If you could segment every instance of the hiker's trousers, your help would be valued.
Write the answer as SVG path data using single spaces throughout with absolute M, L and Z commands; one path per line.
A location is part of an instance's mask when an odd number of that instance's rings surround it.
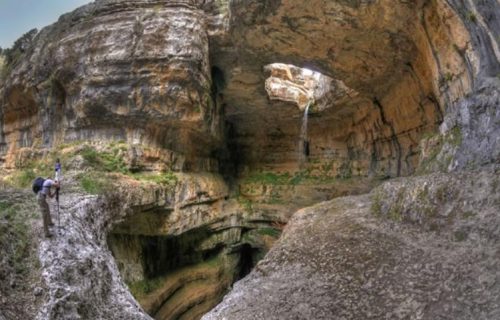
M 51 218 L 49 205 L 46 200 L 46 195 L 40 192 L 39 192 L 37 196 L 39 205 L 43 220 L 43 225 L 45 236 L 49 236 L 50 234 L 49 229 L 49 225 L 52 225 L 52 220 Z

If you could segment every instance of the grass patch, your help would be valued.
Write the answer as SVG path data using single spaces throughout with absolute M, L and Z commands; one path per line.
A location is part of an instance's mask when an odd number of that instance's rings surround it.
M 290 183 L 290 181 L 291 177 L 289 173 L 284 173 L 282 174 L 270 172 L 260 172 L 251 175 L 244 180 L 245 183 L 254 183 L 272 185 L 285 185 Z
M 165 277 L 157 277 L 159 278 L 147 279 L 146 279 L 127 284 L 133 296 L 137 299 L 141 298 L 156 290 L 160 288 L 165 281 Z
M 13 179 L 12 181 L 14 186 L 20 188 L 26 188 L 30 186 L 35 178 L 37 177 L 37 175 L 33 169 L 22 169 L 14 174 Z
M 96 174 L 83 174 L 78 177 L 81 186 L 84 191 L 90 194 L 94 194 L 98 195 L 106 193 L 112 191 L 112 184 L 109 178 L 100 177 Z
M 475 14 L 471 11 L 467 11 L 467 16 L 466 14 L 467 19 L 473 23 L 477 23 L 477 18 Z
M 124 160 L 123 153 L 126 149 L 126 147 L 114 144 L 110 144 L 111 151 L 105 151 L 99 152 L 91 146 L 85 145 L 83 149 L 79 152 L 87 164 L 98 171 L 111 172 L 128 173 L 129 171 L 127 166 Z
M 456 126 L 454 128 L 450 130 L 446 137 L 446 142 L 456 147 L 461 145 L 462 143 L 462 135 L 460 127 Z
M 371 213 L 376 216 L 379 217 L 381 216 L 382 212 L 382 197 L 380 193 L 376 193 L 372 198 L 371 208 Z
M 19 166 L 19 168 L 16 172 L 4 178 L 4 182 L 8 185 L 14 188 L 23 189 L 31 187 L 32 183 L 36 177 L 41 177 L 46 178 L 52 175 L 52 171 L 49 166 L 45 162 L 39 161 L 31 161 Z
M 30 249 L 32 236 L 29 223 L 31 214 L 35 209 L 31 202 L 29 208 L 21 203 L 12 203 L 5 201 L 0 201 L 0 246 L 2 249 L 2 257 L 6 260 L 0 261 L 0 265 L 6 262 L 6 265 L 3 265 L 4 271 L 13 272 L 18 275 L 22 276 L 26 276 L 29 270 L 30 261 Z
M 268 227 L 264 228 L 259 228 L 258 230 L 258 234 L 263 235 L 270 236 L 274 238 L 278 238 L 280 236 L 281 232 L 278 230 L 274 228 Z
M 288 185 L 311 184 L 318 184 L 333 183 L 338 181 L 340 179 L 325 175 L 311 175 L 309 170 L 302 170 L 304 171 L 299 171 L 292 175 L 288 173 L 260 172 L 254 173 L 250 175 L 243 179 L 243 184 L 250 184 L 273 185 Z
M 170 172 L 164 172 L 157 174 L 153 174 L 137 173 L 131 174 L 132 177 L 137 180 L 141 181 L 145 181 L 152 182 L 165 186 L 170 187 L 174 187 L 177 185 L 178 181 L 178 177 L 173 172 L 169 171 Z

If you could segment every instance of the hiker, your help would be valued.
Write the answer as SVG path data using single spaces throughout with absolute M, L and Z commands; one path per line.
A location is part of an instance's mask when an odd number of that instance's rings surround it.
M 48 195 L 48 197 L 53 198 L 55 193 L 51 192 L 51 187 L 59 188 L 59 181 L 54 181 L 48 178 L 42 183 L 42 188 L 38 191 L 37 195 L 38 203 L 39 204 L 43 219 L 43 223 L 45 235 L 47 238 L 52 236 L 49 231 L 49 227 L 54 225 L 51 218 L 50 209 L 46 199 Z
M 55 168 L 55 180 L 59 182 L 60 182 L 61 178 L 61 166 L 60 159 L 58 158 L 56 159 Z

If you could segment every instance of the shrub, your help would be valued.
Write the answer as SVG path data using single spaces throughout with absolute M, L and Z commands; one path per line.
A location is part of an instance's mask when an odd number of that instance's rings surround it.
M 79 177 L 81 188 L 82 186 L 83 190 L 90 194 L 103 194 L 112 190 L 112 185 L 110 181 L 106 179 L 99 177 L 94 174 L 90 175 L 82 175 Z
M 111 152 L 107 151 L 99 152 L 91 146 L 86 145 L 81 152 L 83 158 L 88 165 L 99 171 L 127 173 L 129 171 L 122 155 L 121 154 L 122 148 L 116 146 L 112 148 Z

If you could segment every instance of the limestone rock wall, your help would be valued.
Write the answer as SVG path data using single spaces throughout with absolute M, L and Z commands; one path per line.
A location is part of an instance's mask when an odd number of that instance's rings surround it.
M 419 143 L 423 135 L 434 134 L 452 105 L 468 93 L 485 77 L 496 77 L 498 66 L 497 4 L 426 1 L 405 2 L 377 1 L 313 3 L 305 8 L 300 1 L 144 1 L 97 1 L 62 17 L 59 22 L 40 31 L 29 51 L 12 66 L 1 87 L 0 155 L 3 166 L 13 168 L 21 148 L 44 149 L 66 141 L 108 139 L 148 145 L 158 152 L 169 150 L 172 164 L 182 162 L 181 169 L 217 171 L 217 160 L 221 160 L 232 176 L 251 170 L 298 170 L 301 112 L 290 103 L 269 100 L 264 87 L 267 75 L 263 67 L 272 63 L 288 63 L 318 71 L 346 85 L 345 92 L 357 92 L 348 99 L 332 100 L 329 107 L 313 108 L 309 127 L 310 171 L 325 166 L 332 168 L 323 175 L 369 175 L 396 176 L 412 174 L 419 165 Z M 228 128 L 223 130 L 225 120 Z
M 163 319 L 198 317 L 217 303 L 233 281 L 246 274 L 276 240 L 294 205 L 329 199 L 334 195 L 365 191 L 370 185 L 339 188 L 327 179 L 372 176 L 390 177 L 410 175 L 419 167 L 429 171 L 471 168 L 498 163 L 499 5 L 494 1 L 343 1 L 303 1 L 99 0 L 68 14 L 39 33 L 29 49 L 6 69 L 0 87 L 0 167 L 13 170 L 27 158 L 37 158 L 65 142 L 114 140 L 126 142 L 130 167 L 138 171 L 184 171 L 181 183 L 171 190 L 154 187 L 120 198 L 127 208 L 92 208 L 83 212 L 67 203 L 67 209 L 86 222 L 99 224 L 95 229 L 70 230 L 68 238 L 86 251 L 81 256 L 72 251 L 55 252 L 46 244 L 42 244 L 47 283 L 53 290 L 39 317 L 57 318 L 69 314 L 97 317 L 117 312 L 147 319 L 119 279 L 118 270 L 129 284 L 146 285 L 139 300 L 149 313 Z M 386 224 L 369 215 L 367 196 L 324 204 L 296 215 L 283 241 L 248 279 L 208 318 L 231 313 L 234 297 L 265 279 L 295 302 L 285 311 L 310 317 L 299 293 L 283 275 L 301 275 L 304 284 L 312 280 L 308 296 L 326 304 L 318 307 L 325 319 L 338 310 L 328 309 L 341 304 L 346 315 L 368 317 L 390 313 L 402 317 L 412 312 L 444 314 L 448 311 L 415 296 L 419 289 L 392 299 L 391 291 L 383 291 L 388 310 L 359 298 L 373 308 L 352 308 L 351 297 L 366 289 L 382 292 L 353 266 L 376 271 L 370 260 L 383 265 L 386 252 L 390 252 L 389 270 L 406 275 L 390 281 L 396 291 L 413 284 L 413 258 L 423 254 L 427 265 L 437 269 L 442 250 L 423 250 L 443 240 L 436 234 L 428 242 L 417 233 L 403 239 Z M 307 161 L 301 166 L 298 144 L 303 111 L 290 102 L 270 100 L 265 89 L 266 65 L 284 63 L 317 71 L 344 85 L 342 100 L 321 101 L 321 107 L 312 105 L 309 123 Z M 260 182 L 246 184 L 240 179 L 255 171 L 287 172 L 286 183 L 308 178 L 328 184 L 288 188 L 279 181 L 272 188 Z M 323 240 L 329 248 L 333 229 L 343 232 L 339 240 L 344 250 L 335 261 L 315 246 Z M 449 266 L 460 269 L 454 274 L 469 277 L 473 270 L 457 268 L 458 255 L 473 247 L 468 241 L 446 258 Z M 458 296 L 446 305 L 467 315 L 497 315 L 494 304 L 481 314 L 456 301 L 465 297 Z M 76 307 L 81 300 L 87 306 L 100 298 L 103 305 L 120 296 L 124 302 L 109 310 Z M 351 260 L 351 236 L 367 235 L 356 249 L 367 258 L 362 261 Z M 437 273 L 427 279 L 429 289 L 446 294 L 447 288 L 434 286 L 436 276 L 449 277 L 450 272 Z M 344 278 L 320 277 L 316 271 L 333 263 L 329 276 L 342 269 Z M 85 267 L 93 250 L 99 253 L 97 274 Z M 385 252 L 366 250 L 376 241 L 388 246 Z M 290 252 L 286 240 L 303 250 L 304 255 Z M 77 260 L 58 269 L 56 258 Z M 89 271 L 89 279 L 63 277 Z M 267 293 L 247 303 L 259 307 Z M 330 287 L 321 292 L 315 284 L 327 282 Z M 346 284 L 347 295 L 333 296 Z M 283 312 L 274 306 L 259 313 Z M 118 265 L 113 264 L 107 244 L 113 252 Z M 255 207 L 248 199 L 263 200 Z M 112 215 L 98 216 L 105 209 Z M 91 283 L 104 274 L 105 280 Z M 322 233 L 310 233 L 317 226 Z
M 452 7 L 441 1 L 392 2 L 384 1 L 311 3 L 307 8 L 294 1 L 271 1 L 264 4 L 257 1 L 247 2 L 231 2 L 230 46 L 211 46 L 215 64 L 224 69 L 227 78 L 224 94 L 228 121 L 233 129 L 230 144 L 242 172 L 249 170 L 297 170 L 299 155 L 298 137 L 301 124 L 301 112 L 289 104 L 267 100 L 260 83 L 264 81 L 260 66 L 276 62 L 288 63 L 318 71 L 344 83 L 358 94 L 341 103 L 332 102 L 327 110 L 320 112 L 313 107 L 309 126 L 310 158 L 309 168 L 315 170 L 324 165 L 333 168 L 322 174 L 333 176 L 342 175 L 348 170 L 352 175 L 384 175 L 395 176 L 412 174 L 419 163 L 419 142 L 423 134 L 436 132 L 448 106 L 472 90 L 474 79 L 480 72 L 479 55 L 475 50 L 465 23 Z
M 1 158 L 4 167 L 15 166 L 15 153 L 21 148 L 30 147 L 35 149 L 50 148 L 63 142 L 85 140 L 124 140 L 131 144 L 138 143 L 160 149 L 167 149 L 187 158 L 186 167 L 199 167 L 199 159 L 208 158 L 221 143 L 221 111 L 212 98 L 211 79 L 208 51 L 208 35 L 204 12 L 196 3 L 188 1 L 97 1 L 64 16 L 55 24 L 42 30 L 35 39 L 29 51 L 15 65 L 3 81 L 1 92 Z

